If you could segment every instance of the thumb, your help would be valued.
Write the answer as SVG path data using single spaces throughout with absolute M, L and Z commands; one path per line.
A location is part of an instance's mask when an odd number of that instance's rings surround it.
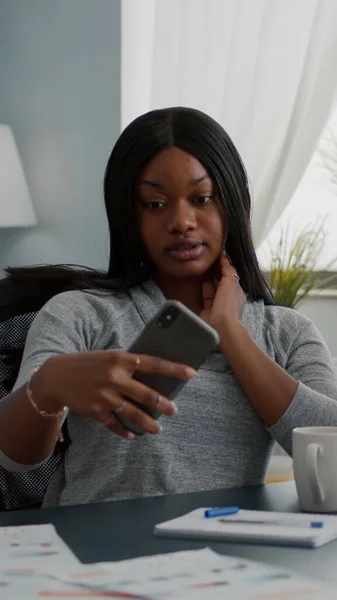
M 216 291 L 214 286 L 212 282 L 210 281 L 205 281 L 203 284 L 202 292 L 204 309 L 208 309 L 212 307 Z

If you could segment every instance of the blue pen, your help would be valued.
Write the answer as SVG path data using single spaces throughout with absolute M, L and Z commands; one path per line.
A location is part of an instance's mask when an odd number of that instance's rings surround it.
M 233 515 L 239 512 L 240 508 L 237 506 L 230 506 L 226 507 L 218 507 L 210 509 L 205 510 L 204 515 L 205 518 L 215 518 L 217 517 Z

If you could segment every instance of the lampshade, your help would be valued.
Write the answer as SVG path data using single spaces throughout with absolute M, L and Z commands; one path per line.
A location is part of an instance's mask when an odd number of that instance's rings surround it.
M 11 129 L 6 125 L 0 124 L 0 227 L 22 227 L 36 225 L 37 222 L 22 166 L 19 155 Z

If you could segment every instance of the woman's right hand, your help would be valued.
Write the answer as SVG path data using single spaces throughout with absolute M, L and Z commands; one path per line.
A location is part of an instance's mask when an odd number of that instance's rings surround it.
M 189 367 L 156 357 L 117 351 L 90 351 L 85 353 L 57 355 L 51 358 L 34 374 L 31 384 L 33 397 L 39 408 L 53 412 L 65 406 L 76 413 L 96 420 L 119 436 L 129 439 L 134 438 L 134 434 L 126 430 L 116 417 L 114 411 L 118 412 L 148 433 L 157 434 L 163 429 L 151 416 L 126 399 L 128 398 L 147 407 L 153 408 L 165 415 L 175 415 L 176 407 L 174 402 L 160 395 L 156 391 L 133 379 L 134 373 L 155 373 L 187 380 L 195 376 L 196 372 Z

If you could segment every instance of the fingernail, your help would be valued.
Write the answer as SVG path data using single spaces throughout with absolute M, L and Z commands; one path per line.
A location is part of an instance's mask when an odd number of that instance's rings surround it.
M 157 432 L 160 433 L 164 430 L 163 429 L 162 424 L 161 426 L 158 422 L 157 427 Z
M 178 410 L 177 405 L 176 406 L 175 402 L 172 401 L 171 404 L 173 414 L 177 414 Z
M 133 432 L 128 432 L 127 435 L 127 439 L 131 440 L 135 438 L 135 434 L 131 433 Z
M 190 378 L 194 378 L 196 375 L 197 374 L 195 370 L 189 367 L 186 367 L 185 372 L 189 379 Z

